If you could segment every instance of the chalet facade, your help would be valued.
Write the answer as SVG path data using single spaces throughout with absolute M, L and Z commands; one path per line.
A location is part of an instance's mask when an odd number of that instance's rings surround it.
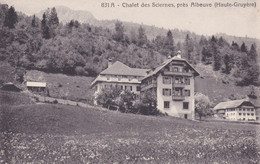
M 184 118 L 189 119 L 194 119 L 195 112 L 194 109 L 194 78 L 200 74 L 184 59 L 182 59 L 180 55 L 178 55 L 167 60 L 159 66 L 149 72 L 147 76 L 142 79 L 141 88 L 141 93 L 148 92 L 156 97 L 157 103 L 157 107 L 161 112 L 166 113 L 172 116 Z
M 236 100 L 224 102 L 222 102 L 216 105 L 214 108 L 215 113 L 221 118 L 234 121 L 256 121 L 256 108 L 254 104 L 251 101 L 244 99 L 240 100 Z
M 103 88 L 111 88 L 112 86 L 121 88 L 123 90 L 128 90 L 138 95 L 140 95 L 141 85 L 141 80 L 147 73 L 148 69 L 145 69 L 131 68 L 124 64 L 118 61 L 112 64 L 111 59 L 108 63 L 108 68 L 101 72 L 95 80 L 91 83 L 91 87 L 93 88 L 94 86 L 95 90 L 95 99 L 99 92 L 101 92 Z M 95 100 L 93 104 L 97 104 Z

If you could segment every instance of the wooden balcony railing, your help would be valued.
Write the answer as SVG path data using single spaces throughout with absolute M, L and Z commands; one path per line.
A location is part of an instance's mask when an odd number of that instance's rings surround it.
M 164 71 L 163 74 L 166 75 L 175 75 L 188 76 L 192 76 L 192 73 L 190 72 L 178 72 L 168 71 Z
M 185 99 L 185 96 L 181 95 L 172 95 L 172 100 L 179 101 L 181 101 Z

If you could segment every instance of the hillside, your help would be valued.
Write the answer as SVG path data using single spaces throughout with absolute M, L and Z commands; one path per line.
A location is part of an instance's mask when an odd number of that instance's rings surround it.
M 195 79 L 195 92 L 200 92 L 208 96 L 213 104 L 211 105 L 215 106 L 215 105 L 220 102 L 229 100 L 246 98 L 251 92 L 253 87 L 257 97 L 257 99 L 251 99 L 251 101 L 257 105 L 259 105 L 260 99 L 260 87 L 252 86 L 245 86 L 243 87 L 234 85 L 234 79 L 230 79 L 229 77 L 224 75 L 219 72 L 217 72 L 213 71 L 212 67 L 208 65 L 209 66 L 201 65 L 203 64 L 199 64 L 195 66 L 199 73 L 200 72 L 201 76 Z
M 249 161 L 252 163 L 257 163 L 259 159 L 259 150 L 257 146 L 257 142 L 260 138 L 257 134 L 257 125 L 205 122 L 197 122 L 169 117 L 155 117 L 130 114 L 123 114 L 118 112 L 97 110 L 63 105 L 37 104 L 32 105 L 12 106 L 5 108 L 0 108 L 0 135 L 1 139 L 0 156 L 1 163 L 11 163 L 11 161 L 18 161 L 24 163 L 54 163 L 59 162 L 72 163 L 160 163 L 245 163 Z

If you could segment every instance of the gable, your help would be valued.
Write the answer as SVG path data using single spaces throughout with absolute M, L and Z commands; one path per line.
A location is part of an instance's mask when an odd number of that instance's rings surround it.
M 173 66 L 177 64 L 178 65 L 184 65 L 191 70 L 191 71 L 194 76 L 198 76 L 199 74 L 197 70 L 194 70 L 196 69 L 184 59 L 180 58 L 175 56 L 175 57 L 172 58 L 167 60 L 164 62 L 159 66 L 154 69 L 150 70 L 147 76 L 146 76 L 141 80 L 143 80 L 151 76 L 155 75 L 160 72 L 166 69 L 171 65 Z

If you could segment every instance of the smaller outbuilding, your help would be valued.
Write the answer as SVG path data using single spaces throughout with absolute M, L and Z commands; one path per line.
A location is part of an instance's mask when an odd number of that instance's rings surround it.
M 35 92 L 45 92 L 47 84 L 45 83 L 47 82 L 26 82 L 26 86 L 28 89 L 29 90 Z
M 18 92 L 23 91 L 21 89 L 17 87 L 14 83 L 10 82 L 6 83 L 1 87 L 1 90 L 9 91 Z
M 245 99 L 240 99 L 242 100 L 237 100 L 222 102 L 216 105 L 214 108 L 215 113 L 220 117 L 221 117 L 228 120 L 237 121 L 243 120 L 246 121 L 256 121 L 256 108 L 254 104 L 249 100 Z

